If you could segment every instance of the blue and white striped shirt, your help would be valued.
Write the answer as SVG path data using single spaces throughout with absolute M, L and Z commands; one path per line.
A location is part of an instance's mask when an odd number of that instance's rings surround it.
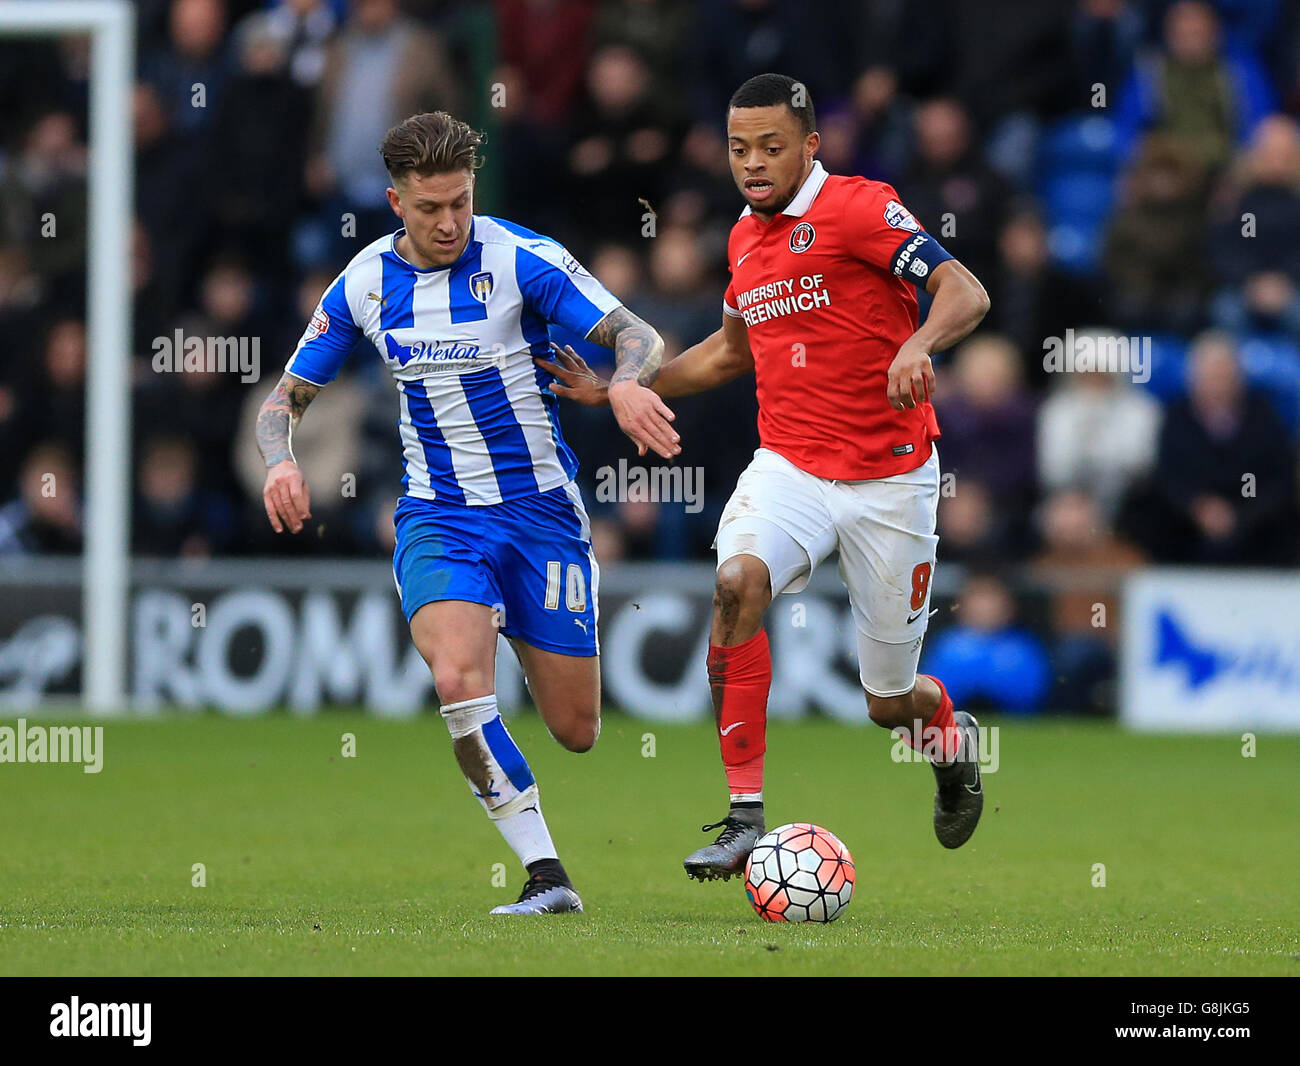
M 451 266 L 421 269 L 407 262 L 394 249 L 402 230 L 372 243 L 355 257 L 325 293 L 285 371 L 318 386 L 330 383 L 363 335 L 373 343 L 395 377 L 400 403 L 399 428 L 404 448 L 404 486 L 409 496 L 483 506 L 547 491 L 571 481 L 579 464 L 560 433 L 557 398 L 546 387 L 551 378 L 531 361 L 535 355 L 549 357 L 548 323 L 555 323 L 582 337 L 620 303 L 556 241 L 490 216 L 473 216 L 466 250 Z

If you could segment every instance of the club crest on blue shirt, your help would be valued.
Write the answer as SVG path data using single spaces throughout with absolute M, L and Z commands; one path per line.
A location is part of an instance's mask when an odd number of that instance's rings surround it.
M 815 231 L 812 225 L 807 222 L 801 222 L 792 230 L 789 242 L 790 250 L 795 253 L 801 253 L 807 250 L 815 240 Z
M 469 280 L 469 288 L 472 296 L 481 303 L 485 304 L 493 288 L 493 276 L 491 272 L 485 271 L 474 274 Z

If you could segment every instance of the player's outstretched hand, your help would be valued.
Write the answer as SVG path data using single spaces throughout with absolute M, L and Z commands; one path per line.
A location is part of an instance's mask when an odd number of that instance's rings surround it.
M 902 346 L 890 366 L 888 372 L 887 398 L 892 408 L 899 410 L 916 408 L 920 403 L 929 402 L 934 392 L 935 378 L 931 359 L 929 354 L 909 341 Z
M 276 533 L 282 533 L 287 526 L 292 533 L 299 533 L 303 527 L 303 521 L 311 517 L 309 497 L 307 486 L 296 463 L 291 460 L 285 460 L 269 469 L 263 495 L 265 508 L 271 525 Z
M 649 448 L 665 459 L 674 459 L 680 452 L 680 438 L 671 425 L 675 415 L 654 391 L 628 379 L 609 385 L 608 392 L 610 405 L 621 429 L 637 446 L 639 456 L 644 456 Z
M 554 361 L 534 357 L 534 363 L 557 379 L 550 383 L 550 389 L 556 395 L 589 406 L 603 406 L 608 404 L 608 382 L 596 375 L 571 346 L 561 347 L 553 342 L 551 346 L 556 357 Z

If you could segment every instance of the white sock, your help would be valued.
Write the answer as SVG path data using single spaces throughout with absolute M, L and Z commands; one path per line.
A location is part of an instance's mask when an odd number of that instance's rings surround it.
M 533 790 L 534 805 L 493 820 L 503 837 L 525 867 L 540 859 L 559 859 L 537 799 L 536 786 Z
M 439 709 L 450 731 L 456 757 L 469 786 L 506 841 L 524 865 L 540 859 L 558 857 L 540 809 L 539 792 L 530 768 L 501 719 L 494 694 L 443 706 Z
M 730 802 L 733 806 L 738 803 L 763 803 L 763 794 L 760 790 L 759 792 L 750 794 L 730 794 Z

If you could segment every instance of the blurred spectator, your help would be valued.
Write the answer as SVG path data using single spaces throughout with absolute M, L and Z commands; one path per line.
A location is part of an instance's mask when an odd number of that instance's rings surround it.
M 216 107 L 220 102 L 230 73 L 226 48 L 227 9 L 224 0 L 173 0 L 168 13 L 168 40 L 166 46 L 147 50 L 141 60 L 142 78 L 157 88 L 168 124 L 185 137 L 194 137 L 206 130 Z
M 1068 48 L 1068 0 L 987 0 L 979 5 L 950 0 L 946 10 L 910 5 L 906 7 L 916 21 L 930 20 L 933 32 L 946 36 L 945 58 L 950 68 L 951 85 L 942 90 L 967 103 L 975 121 L 985 132 L 983 154 L 989 165 L 1021 189 L 1030 187 L 1041 120 L 1055 116 L 1079 101 L 1071 98 L 1070 66 L 1063 60 Z
M 151 239 L 143 223 L 137 217 L 131 228 L 130 270 L 133 305 L 133 336 L 132 351 L 137 352 L 147 351 L 170 319 L 172 308 L 163 300 L 164 284 L 156 275 Z
M 237 36 L 238 68 L 215 115 L 209 163 L 205 169 L 210 221 L 223 244 L 237 248 L 248 260 L 257 262 L 262 275 L 272 279 L 283 277 L 289 266 L 289 241 L 293 223 L 304 199 L 303 174 L 297 162 L 305 156 L 311 97 L 287 72 L 288 44 L 279 37 L 271 14 L 250 16 L 241 23 Z
M 1029 566 L 1029 573 L 1052 588 L 1052 655 L 1057 686 L 1052 701 L 1054 707 L 1102 710 L 1114 704 L 1111 686 L 1115 673 L 1116 634 L 1120 624 L 1117 596 L 1123 575 L 1145 561 L 1140 551 L 1116 537 L 1106 523 L 1093 497 L 1083 491 L 1067 489 L 1053 494 L 1041 508 L 1042 550 Z
M 847 31 L 852 5 L 791 3 L 780 0 L 701 0 L 695 5 L 696 19 L 687 45 L 687 58 L 682 67 L 695 79 L 690 108 L 693 119 L 723 129 L 727 104 L 733 92 L 750 77 L 770 70 L 785 73 L 807 85 L 818 108 L 828 106 L 854 73 L 853 36 Z
M 85 424 L 86 334 L 84 322 L 76 318 L 63 318 L 55 321 L 46 330 L 39 364 L 40 372 L 28 385 L 28 399 L 21 414 L 30 440 L 39 440 L 56 433 L 79 457 L 83 448 Z
M 938 508 L 938 528 L 940 535 L 938 553 L 940 561 L 965 564 L 978 563 L 1001 555 L 1011 538 L 1004 519 L 993 503 L 988 490 L 975 475 L 957 480 L 946 480 L 942 487 Z
M 566 121 L 580 93 L 588 58 L 596 5 L 589 0 L 495 0 L 501 61 L 512 69 L 512 77 L 522 91 L 527 119 L 553 131 Z
M 1260 119 L 1275 108 L 1275 97 L 1259 61 L 1247 53 L 1225 55 L 1219 21 L 1211 5 L 1200 0 L 1177 0 L 1164 16 L 1164 50 L 1138 59 L 1115 107 L 1120 152 L 1129 155 L 1144 132 L 1163 132 L 1182 144 L 1192 164 L 1206 173 L 1222 169 L 1229 160 L 1233 146 L 1249 136 Z
M 1154 557 L 1162 561 L 1263 566 L 1290 566 L 1296 562 L 1296 452 L 1266 395 L 1244 384 L 1233 341 L 1226 334 L 1208 333 L 1198 339 L 1191 354 L 1188 394 L 1168 407 L 1159 440 L 1158 460 L 1149 493 L 1134 511 L 1134 533 Z
M 1233 176 L 1231 201 L 1214 231 L 1209 254 L 1220 285 L 1214 304 L 1217 325 L 1239 332 L 1270 332 L 1281 328 L 1300 336 L 1300 129 L 1293 118 L 1274 115 L 1260 123 Z
M 1113 517 L 1129 485 L 1147 473 L 1154 463 L 1161 415 L 1158 403 L 1147 393 L 1133 387 L 1126 375 L 1096 371 L 1065 374 L 1038 411 L 1037 446 L 1039 481 L 1045 491 L 1054 493 L 1069 489 L 1081 489 L 1094 499 L 1103 516 Z
M 583 215 L 586 227 L 619 239 L 634 239 L 642 235 L 642 199 L 652 205 L 661 202 L 667 163 L 676 146 L 677 135 L 669 112 L 652 95 L 649 69 L 642 58 L 628 46 L 606 45 L 593 55 L 586 82 L 587 93 L 574 121 L 577 134 L 571 138 L 567 164 L 573 205 Z
M 729 168 L 726 142 L 714 125 L 698 122 L 690 128 L 680 146 L 680 161 L 668 177 L 665 202 L 661 205 L 654 205 L 659 214 L 658 225 L 694 229 L 699 233 L 712 258 L 724 260 L 731 225 L 743 205 Z
M 1076 0 L 1070 28 L 1075 100 L 1090 100 L 1094 86 L 1099 84 L 1107 88 L 1108 93 L 1124 83 L 1132 66 L 1143 28 L 1143 19 L 1138 4 L 1127 0 Z
M 984 323 L 1006 336 L 1027 358 L 1027 380 L 1036 387 L 1046 383 L 1042 360 L 1032 357 L 1042 351 L 1047 337 L 1063 337 L 1067 328 L 1077 328 L 1094 320 L 1098 313 L 1101 295 L 1089 281 L 1070 275 L 1053 264 L 1050 258 L 1047 233 L 1041 217 L 1035 208 L 1025 205 L 1014 210 L 998 236 L 999 263 L 995 271 L 982 279 L 990 293 L 992 308 Z
M 0 38 L 0 151 L 19 143 L 25 131 L 67 93 L 67 76 L 59 60 L 59 47 L 57 39 L 23 35 Z
M 975 145 L 970 118 L 962 104 L 953 99 L 941 98 L 924 103 L 915 111 L 915 155 L 899 191 L 904 203 L 947 249 L 980 278 L 990 274 L 995 260 L 997 236 L 1010 191 L 1004 180 L 982 162 Z
M 227 496 L 202 489 L 196 477 L 197 456 L 191 439 L 175 436 L 150 436 L 142 448 L 136 474 L 136 501 L 132 521 L 133 550 L 141 555 L 204 557 L 229 550 L 235 530 L 235 519 Z
M 851 104 L 857 127 L 857 138 L 852 168 L 842 172 L 862 175 L 870 179 L 895 184 L 900 182 L 911 158 L 914 117 L 911 101 L 900 93 L 896 71 L 882 64 L 869 67 L 858 76 L 852 87 Z
M 1207 278 L 1205 255 L 1205 225 L 1206 189 L 1203 171 L 1180 141 L 1166 134 L 1153 134 L 1144 141 L 1123 187 L 1121 207 L 1111 221 L 1104 254 L 1111 317 L 1121 328 L 1139 333 L 1153 331 L 1185 332 L 1194 328 L 1202 321 Z
M 69 113 L 55 111 L 40 117 L 25 134 L 21 150 L 5 160 L 0 156 L 0 245 L 11 242 L 29 248 L 30 263 L 47 297 L 75 307 L 80 301 L 84 286 L 85 238 L 87 214 L 86 155 L 75 120 Z
M 1052 666 L 1042 641 L 1030 631 L 1015 624 L 1015 602 L 1003 579 L 990 572 L 972 572 L 966 579 L 954 610 L 956 619 L 928 641 L 922 654 L 922 671 L 940 676 L 956 706 L 976 709 L 984 707 L 1016 713 L 1031 713 L 1041 710 L 1052 683 Z
M 1035 490 L 1035 413 L 1033 401 L 1024 388 L 1020 357 L 1010 343 L 995 333 L 980 333 L 965 342 L 957 350 L 952 375 L 944 380 L 952 395 L 940 394 L 936 406 L 942 436 L 937 446 L 944 475 L 952 475 L 959 493 L 966 478 L 975 478 L 986 487 L 1012 541 L 1009 548 L 1022 537 Z
M 198 462 L 197 480 L 204 489 L 234 495 L 237 486 L 229 460 L 231 427 L 236 424 L 244 394 L 261 391 L 240 380 L 247 374 L 236 356 L 240 351 L 248 358 L 253 376 L 265 374 L 279 363 L 279 355 L 264 350 L 265 321 L 257 314 L 254 279 L 240 258 L 218 254 L 200 282 L 198 311 L 180 316 L 154 343 L 175 346 L 175 330 L 179 330 L 183 344 L 203 341 L 205 358 L 202 369 L 184 366 L 158 372 L 152 358 L 142 361 L 142 387 L 137 391 L 136 422 L 158 433 L 186 437 L 194 443 Z M 215 361 L 225 353 L 226 368 L 208 363 L 209 351 Z
M 720 328 L 720 293 L 726 286 L 721 280 L 710 277 L 697 236 L 686 229 L 674 228 L 662 232 L 648 243 L 650 286 L 637 302 L 638 313 L 654 324 L 674 356 Z
M 26 345 L 21 342 L 32 334 L 32 324 L 40 313 L 43 294 L 39 279 L 33 270 L 24 245 L 0 243 L 0 335 L 9 338 L 6 348 L 7 358 L 0 360 L 0 366 L 5 369 L 5 378 L 23 365 L 17 357 L 26 353 Z
M 145 81 L 136 84 L 133 100 L 136 181 L 135 207 L 146 236 L 154 290 L 149 312 L 161 319 L 169 318 L 176 309 L 192 277 L 205 221 L 203 212 L 196 208 L 196 194 L 204 188 L 202 155 L 173 128 L 157 88 Z
M 80 552 L 82 540 L 77 468 L 68 448 L 58 440 L 47 440 L 32 449 L 22 463 L 19 475 L 19 495 L 0 509 L 0 555 L 51 554 L 74 554 Z
M 679 89 L 677 79 L 682 50 L 686 45 L 695 5 L 683 0 L 605 0 L 599 6 L 592 42 L 597 48 L 606 44 L 626 45 L 643 57 L 650 69 L 654 95 L 661 99 L 673 96 Z
M 324 0 L 279 0 L 264 12 L 251 13 L 240 25 L 239 32 L 243 32 L 248 22 L 264 19 L 269 31 L 285 49 L 287 54 L 287 71 L 296 84 L 308 90 L 317 86 L 324 75 L 327 62 L 328 44 L 337 27 L 337 19 L 331 4 Z
M 331 43 L 319 94 L 306 173 L 307 190 L 323 204 L 316 228 L 303 248 L 312 266 L 329 260 L 349 258 L 370 241 L 397 228 L 384 192 L 390 183 L 378 147 L 388 129 L 413 113 L 438 109 L 455 111 L 457 100 L 441 36 L 402 14 L 398 0 L 354 0 L 348 22 Z M 355 233 L 343 234 L 343 214 L 355 215 Z

